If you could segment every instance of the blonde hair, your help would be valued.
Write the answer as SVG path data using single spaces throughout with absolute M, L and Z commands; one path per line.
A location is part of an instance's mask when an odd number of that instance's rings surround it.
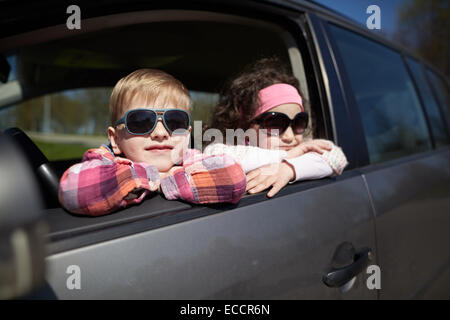
M 191 103 L 191 99 L 188 91 L 181 82 L 165 72 L 154 69 L 139 69 L 119 80 L 115 86 L 112 92 L 109 105 L 112 125 L 132 106 L 131 103 L 138 98 L 142 100 L 145 104 L 154 108 L 162 108 L 171 105 L 177 108 L 183 108 L 190 112 Z M 158 105 L 154 104 L 158 101 Z

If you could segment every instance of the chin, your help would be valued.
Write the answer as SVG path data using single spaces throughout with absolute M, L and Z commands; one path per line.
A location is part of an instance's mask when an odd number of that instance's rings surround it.
M 171 161 L 170 157 L 163 157 L 159 159 L 156 158 L 158 157 L 151 157 L 131 158 L 132 157 L 128 158 L 134 162 L 140 162 L 148 164 L 154 166 L 158 169 L 159 172 L 166 172 L 170 170 L 174 165 L 175 164 Z
M 165 164 L 166 165 L 154 165 L 158 170 L 160 172 L 167 172 L 175 165 L 173 164 L 169 165 L 169 166 Z
M 162 161 L 156 161 L 153 159 L 152 159 L 153 161 L 150 160 L 145 162 L 156 167 L 157 168 L 159 172 L 166 172 L 170 170 L 174 165 L 170 160 Z

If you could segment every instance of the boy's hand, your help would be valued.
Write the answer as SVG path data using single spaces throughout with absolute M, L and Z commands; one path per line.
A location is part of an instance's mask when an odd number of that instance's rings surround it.
M 160 177 L 160 181 L 164 178 L 173 174 L 177 169 L 182 168 L 184 167 L 180 166 L 174 165 L 169 171 L 165 172 L 159 172 Z M 157 191 L 162 193 L 161 184 L 159 183 Z
M 175 171 L 181 168 L 184 168 L 181 166 L 176 165 L 172 167 L 169 171 L 165 172 L 159 172 L 160 177 L 160 181 L 161 180 L 166 177 L 173 174 Z
M 257 193 L 262 191 L 272 186 L 271 190 L 267 194 L 268 197 L 272 197 L 276 194 L 286 185 L 294 178 L 294 172 L 292 167 L 283 162 L 279 163 L 265 166 L 254 170 L 250 172 L 246 175 L 247 179 L 247 185 L 246 190 L 251 194 Z
M 295 147 L 288 151 L 287 152 L 287 158 L 289 159 L 298 157 L 306 153 L 311 152 L 316 152 L 320 154 L 321 154 L 325 151 L 330 151 L 332 147 L 332 143 L 329 141 L 321 139 L 314 139 L 316 140 L 312 140 L 304 142 Z
M 132 161 L 128 159 L 117 156 L 117 157 L 114 158 L 114 162 L 118 164 L 132 165 Z

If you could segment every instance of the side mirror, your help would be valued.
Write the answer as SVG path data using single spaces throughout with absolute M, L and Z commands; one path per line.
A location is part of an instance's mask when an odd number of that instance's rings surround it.
M 9 75 L 11 68 L 6 58 L 2 55 L 0 55 L 0 81 L 4 83 L 6 83 L 8 80 Z
M 0 299 L 20 298 L 42 287 L 45 281 L 45 244 L 48 227 L 45 223 L 42 203 L 35 177 L 22 153 L 7 136 L 0 134 L 0 148 L 1 152 L 0 161 Z

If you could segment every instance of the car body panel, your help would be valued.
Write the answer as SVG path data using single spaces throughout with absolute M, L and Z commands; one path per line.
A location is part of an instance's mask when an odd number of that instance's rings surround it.
M 142 299 L 246 299 L 352 298 L 376 299 L 376 291 L 369 291 L 365 285 L 366 277 L 363 273 L 358 278 L 354 289 L 343 295 L 338 289 L 326 287 L 322 282 L 323 271 L 330 262 L 337 245 L 345 241 L 351 242 L 356 248 L 366 246 L 375 249 L 375 239 L 373 215 L 362 176 L 355 176 L 347 179 L 343 177 L 333 183 L 212 215 L 53 255 L 47 258 L 48 281 L 59 299 Z M 81 290 L 70 290 L 65 286 L 69 276 L 66 272 L 69 265 L 79 265 L 81 273 Z M 325 202 L 333 203 L 332 208 L 321 205 Z
M 376 213 L 376 220 L 378 255 L 382 277 L 382 289 L 380 293 L 380 299 L 446 298 L 450 298 L 449 286 L 450 254 L 450 150 L 447 148 L 438 152 L 390 166 L 385 165 L 380 168 L 371 168 L 365 175 L 374 205 Z

